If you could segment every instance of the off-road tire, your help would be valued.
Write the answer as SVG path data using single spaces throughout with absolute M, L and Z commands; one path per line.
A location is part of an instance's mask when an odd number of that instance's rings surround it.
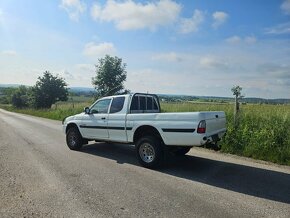
M 161 140 L 155 137 L 151 136 L 145 136 L 138 140 L 136 144 L 136 152 L 137 158 L 140 164 L 145 167 L 153 169 L 154 168 L 160 167 L 164 159 L 164 152 Z
M 84 140 L 81 135 L 77 127 L 72 127 L 67 131 L 66 138 L 66 142 L 68 147 L 72 150 L 80 150 L 84 142 Z

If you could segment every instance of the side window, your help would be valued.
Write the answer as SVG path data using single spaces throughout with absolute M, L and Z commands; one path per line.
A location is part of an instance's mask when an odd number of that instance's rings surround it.
M 130 110 L 138 110 L 139 107 L 138 96 L 134 96 L 131 103 Z
M 159 110 L 157 103 L 156 97 L 155 99 L 154 97 L 153 104 L 153 110 Z
M 152 96 L 140 95 L 135 95 L 132 100 L 130 108 L 131 113 L 157 113 L 159 112 L 159 108 L 158 103 L 156 98 Z
M 153 110 L 153 100 L 152 99 L 154 98 L 150 97 L 147 97 L 147 110 Z
M 140 105 L 140 109 L 138 110 L 144 110 L 142 111 L 146 110 L 146 97 L 142 96 L 139 97 Z
M 125 98 L 126 97 L 117 97 L 113 99 L 110 110 L 110 113 L 115 113 L 119 112 L 123 109 Z
M 98 101 L 94 106 L 93 104 L 93 107 L 91 109 L 91 113 L 95 114 L 96 113 L 108 113 L 108 109 L 111 101 L 111 99 L 105 99 L 103 100 Z

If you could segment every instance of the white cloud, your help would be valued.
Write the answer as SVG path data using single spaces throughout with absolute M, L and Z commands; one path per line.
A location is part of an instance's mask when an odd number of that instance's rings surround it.
M 133 91 L 148 91 L 152 93 L 175 93 L 201 95 L 208 95 L 231 96 L 230 90 L 233 84 L 238 84 L 245 88 L 245 94 L 248 96 L 271 98 L 287 97 L 289 86 L 289 59 L 286 55 L 289 50 L 289 42 L 283 40 L 280 42 L 269 40 L 262 40 L 253 46 L 248 46 L 247 37 L 255 37 L 251 35 L 240 37 L 240 46 L 228 46 L 224 44 L 215 45 L 211 45 L 206 48 L 194 48 L 194 54 L 191 52 L 186 52 L 174 51 L 166 53 L 160 53 L 150 57 L 152 61 L 145 58 L 142 61 L 140 57 L 135 57 L 136 66 L 128 65 L 128 80 L 126 83 L 126 87 Z M 262 69 L 257 69 L 258 66 L 268 62 L 275 64 L 269 65 Z M 177 62 L 180 57 L 182 60 L 182 65 Z M 207 83 L 204 85 L 204 78 L 207 78 Z M 262 87 L 267 87 L 267 93 Z M 147 69 L 140 70 L 140 66 Z M 206 87 L 212 87 L 205 91 Z M 155 78 L 156 83 L 151 81 Z M 254 41 L 252 38 L 248 41 Z
M 285 23 L 279 24 L 273 27 L 267 28 L 265 29 L 265 33 L 268 34 L 273 34 L 277 35 L 284 34 L 290 34 L 290 22 Z
M 58 6 L 65 10 L 68 14 L 71 20 L 77 21 L 79 20 L 79 16 L 83 13 L 84 13 L 86 9 L 86 5 L 83 1 L 79 0 L 61 0 L 61 4 Z
M 102 57 L 108 54 L 109 55 L 114 55 L 116 52 L 116 50 L 113 44 L 114 43 L 103 42 L 105 43 L 96 44 L 93 42 L 91 42 L 86 44 L 84 49 L 83 52 L 84 55 L 92 57 Z
M 127 81 L 125 83 L 125 87 L 129 89 L 134 92 L 162 93 L 180 94 L 184 91 L 180 89 L 185 89 L 190 86 L 192 87 L 194 80 L 191 78 L 189 79 L 187 74 L 185 75 L 182 73 L 177 74 L 173 73 L 168 73 L 162 70 L 151 68 L 141 69 L 132 71 L 128 71 Z M 154 78 L 154 80 L 151 79 Z
M 95 66 L 92 64 L 78 64 L 74 67 L 77 69 L 83 71 L 90 72 L 94 72 Z
M 219 59 L 215 57 L 211 56 L 205 56 L 207 57 L 202 57 L 199 62 L 202 68 L 215 69 L 225 69 L 227 67 L 227 63 L 226 62 Z
M 271 63 L 265 63 L 258 66 L 257 69 L 258 72 L 262 74 L 261 75 L 269 77 L 274 79 L 285 80 L 290 79 L 290 66 L 288 65 L 283 65 L 275 63 Z
M 282 3 L 281 8 L 282 10 L 285 14 L 290 15 L 290 0 L 286 0 Z
M 244 41 L 248 44 L 253 44 L 257 42 L 257 38 L 254 36 L 248 36 L 244 38 Z
M 181 5 L 171 0 L 163 0 L 155 1 L 150 3 L 148 2 L 143 4 L 141 3 L 137 3 L 131 0 L 122 1 L 108 0 L 104 6 L 102 6 L 96 3 L 93 6 L 91 10 L 91 15 L 94 20 L 99 21 L 114 22 L 117 29 L 122 30 L 147 29 L 154 30 L 160 26 L 164 26 L 169 25 L 173 23 L 177 20 L 181 10 Z
M 280 79 L 277 79 L 276 82 L 276 84 L 283 86 L 290 87 L 290 79 L 282 79 L 284 80 Z
M 189 33 L 193 32 L 197 32 L 200 24 L 204 21 L 204 13 L 202 11 L 198 10 L 194 10 L 194 12 L 192 18 L 181 18 L 180 29 L 180 33 L 186 34 Z
M 235 36 L 237 35 L 230 37 L 225 40 L 226 42 L 230 44 L 235 45 L 242 43 L 251 44 L 255 44 L 257 42 L 257 38 L 254 36 L 247 36 L 243 38 L 239 36 Z
M 230 37 L 225 40 L 227 43 L 234 44 L 239 44 L 241 42 L 241 38 L 238 36 L 233 36 L 231 37 Z
M 183 59 L 184 58 L 180 55 L 174 52 L 171 52 L 167 53 L 157 54 L 152 56 L 152 60 L 162 61 L 175 62 L 181 62 Z
M 212 14 L 213 20 L 214 20 L 212 25 L 214 29 L 216 29 L 226 22 L 229 16 L 227 13 L 221 11 L 217 11 Z
M 1 52 L 2 55 L 6 55 L 13 56 L 17 55 L 17 52 L 13 50 L 5 50 Z
M 73 74 L 70 72 L 66 70 L 61 74 L 62 76 L 63 77 L 67 80 L 71 80 L 75 79 Z

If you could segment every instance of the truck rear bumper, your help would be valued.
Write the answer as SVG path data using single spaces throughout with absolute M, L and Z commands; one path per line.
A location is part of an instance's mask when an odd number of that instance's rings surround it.
M 207 136 L 206 134 L 203 138 L 203 144 L 202 142 L 203 146 L 205 144 L 216 143 L 221 140 L 221 138 L 225 135 L 226 131 L 227 130 L 223 130 L 223 131 L 213 134 Z

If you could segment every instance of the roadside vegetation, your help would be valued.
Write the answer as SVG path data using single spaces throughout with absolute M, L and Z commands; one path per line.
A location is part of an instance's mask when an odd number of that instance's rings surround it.
M 30 87 L 22 85 L 18 87 L 0 88 L 0 104 L 5 104 L 10 103 L 14 108 L 19 109 L 23 108 L 44 109 L 50 109 L 52 105 L 58 101 L 68 101 L 68 89 L 65 80 L 57 75 L 55 76 L 48 71 L 45 71 L 42 77 L 38 77 L 35 85 Z

